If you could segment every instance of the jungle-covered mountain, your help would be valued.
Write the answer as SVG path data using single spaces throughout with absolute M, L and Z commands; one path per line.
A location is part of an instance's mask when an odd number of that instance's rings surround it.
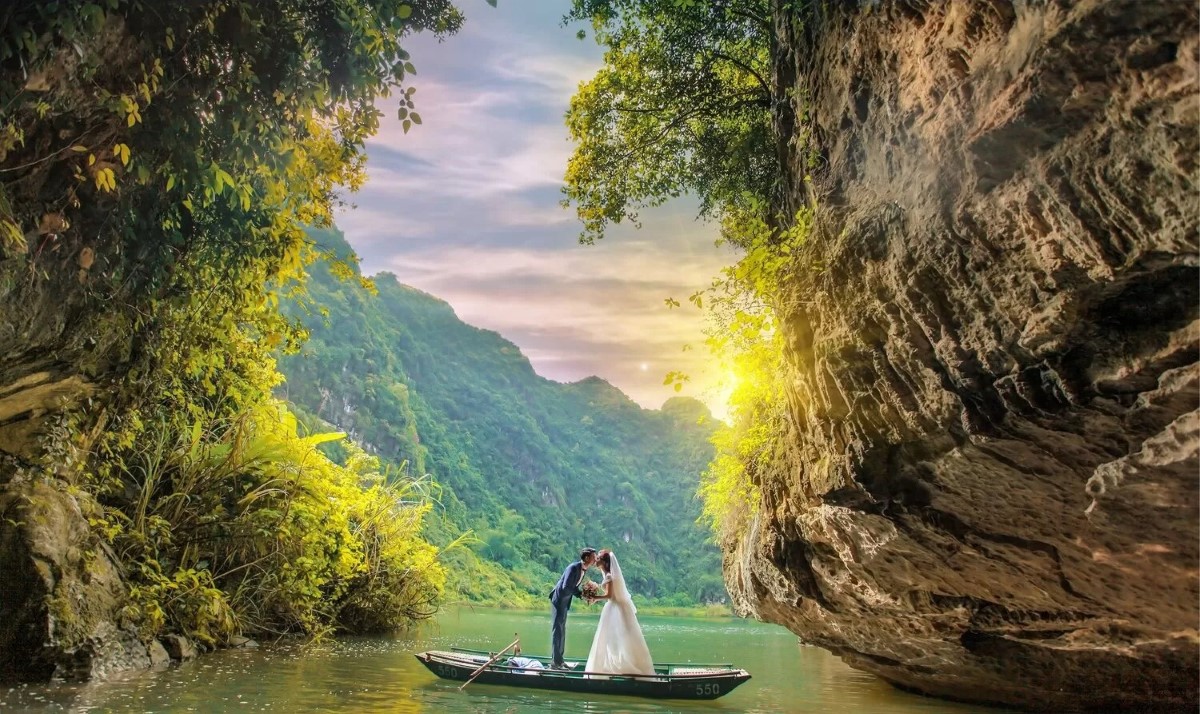
M 309 288 L 309 305 L 296 311 L 312 335 L 300 353 L 280 360 L 287 382 L 281 393 L 314 425 L 326 421 L 399 471 L 430 476 L 440 489 L 440 504 L 426 526 L 433 541 L 445 544 L 459 532 L 473 531 L 473 544 L 444 553 L 450 583 L 464 599 L 486 602 L 538 604 L 581 546 L 613 547 L 620 556 L 632 591 L 647 600 L 678 605 L 725 600 L 718 552 L 705 527 L 695 524 L 701 508 L 695 494 L 699 478 L 713 454 L 709 438 L 717 424 L 701 402 L 672 397 L 658 410 L 645 410 L 613 386 L 595 376 L 568 385 L 539 377 L 518 347 L 498 334 L 462 323 L 447 302 L 402 284 L 389 272 L 363 282 L 346 239 L 335 229 L 312 231 L 312 237 L 338 261 L 315 266 Z

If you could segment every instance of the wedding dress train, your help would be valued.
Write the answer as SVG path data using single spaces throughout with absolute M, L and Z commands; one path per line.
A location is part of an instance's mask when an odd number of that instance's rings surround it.
M 585 671 L 594 673 L 655 675 L 650 653 L 636 615 L 636 608 L 631 599 L 615 555 L 610 553 L 610 571 L 605 577 L 610 598 L 603 607 L 586 666 Z

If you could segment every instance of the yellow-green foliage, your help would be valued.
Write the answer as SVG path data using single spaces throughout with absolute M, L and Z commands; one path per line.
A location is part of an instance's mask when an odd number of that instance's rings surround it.
M 417 536 L 426 505 L 418 483 L 388 484 L 371 460 L 357 453 L 345 468 L 332 463 L 316 448 L 323 437 L 301 437 L 292 416 L 269 396 L 279 379 L 272 354 L 295 346 L 305 335 L 278 312 L 277 295 L 302 289 L 307 267 L 319 252 L 303 229 L 330 221 L 340 190 L 357 188 L 364 179 L 364 143 L 379 127 L 378 101 L 393 96 L 405 130 L 419 122 L 409 81 L 416 70 L 402 44 L 415 32 L 454 33 L 463 17 L 449 0 L 200 0 L 192 2 L 10 0 L 0 48 L 0 283 L 8 287 L 0 331 L 23 336 L 5 347 L 18 377 L 51 362 L 96 384 L 94 399 L 78 406 L 45 442 L 41 471 L 76 482 L 107 507 L 90 521 L 112 544 L 130 581 L 131 599 L 125 614 L 151 635 L 170 628 L 212 645 L 239 629 L 318 633 L 328 628 L 375 629 L 427 614 L 443 583 L 435 549 Z
M 481 558 L 471 548 L 459 548 L 446 555 L 445 561 L 448 572 L 447 591 L 456 594 L 462 602 L 493 607 L 520 609 L 538 609 L 549 603 L 544 596 L 531 595 L 529 591 L 537 584 L 545 585 L 543 578 L 533 581 L 518 569 L 507 569 L 497 563 Z M 550 589 L 543 586 L 547 593 Z
M 797 266 L 795 254 L 811 231 L 812 211 L 800 211 L 787 229 L 772 229 L 761 217 L 766 213 L 760 203 L 749 197 L 744 204 L 750 208 L 732 210 L 725 216 L 724 236 L 746 250 L 740 262 L 727 269 L 709 292 L 709 308 L 713 323 L 708 344 L 724 367 L 733 387 L 728 401 L 732 425 L 715 433 L 713 441 L 718 453 L 702 478 L 700 493 L 704 503 L 703 516 L 725 543 L 742 535 L 758 498 L 758 472 L 772 457 L 784 410 L 782 344 L 774 313 L 781 300 L 781 287 Z
M 435 603 L 445 589 L 446 579 L 439 550 L 421 537 L 422 523 L 432 504 L 422 489 L 427 483 L 421 480 L 389 481 L 378 470 L 378 461 L 353 448 L 346 472 L 361 473 L 365 467 L 369 472 L 363 482 L 368 487 L 351 505 L 353 532 L 362 545 L 361 562 L 356 566 L 357 572 L 350 580 L 336 619 L 338 625 L 343 631 L 366 632 L 393 629 L 411 620 L 433 615 Z M 451 543 L 450 552 L 457 550 Z
M 341 434 L 298 435 L 295 417 L 280 403 L 266 400 L 227 424 L 198 422 L 190 433 L 177 438 L 163 437 L 168 431 L 148 432 L 129 469 L 140 477 L 141 494 L 131 509 L 108 508 L 109 536 L 124 561 L 131 565 L 133 602 L 124 614 L 139 623 L 148 637 L 164 629 L 182 631 L 207 644 L 219 644 L 239 630 L 320 634 L 333 628 L 357 632 L 387 629 L 430 614 L 446 582 L 436 549 L 420 537 L 421 522 L 430 506 L 419 481 L 388 481 L 376 460 L 349 444 L 350 457 L 344 467 L 332 462 L 317 448 L 321 443 L 342 438 Z
M 700 492 L 703 503 L 703 516 L 722 540 L 727 541 L 742 534 L 758 498 L 758 487 L 754 479 L 755 468 L 761 459 L 769 458 L 778 423 L 779 409 L 782 401 L 779 376 L 779 337 L 773 334 L 756 347 L 732 356 L 731 360 L 737 380 L 729 400 L 732 425 L 718 431 L 712 438 L 717 453 L 702 477 Z

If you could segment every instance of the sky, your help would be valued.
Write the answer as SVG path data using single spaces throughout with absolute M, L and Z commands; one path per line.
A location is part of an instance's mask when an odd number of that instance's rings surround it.
M 735 259 L 728 249 L 715 246 L 716 227 L 695 220 L 696 203 L 685 199 L 642 213 L 642 229 L 620 225 L 593 246 L 578 244 L 580 227 L 573 210 L 560 207 L 562 178 L 572 149 L 562 117 L 576 88 L 600 67 L 602 52 L 592 39 L 576 39 L 577 28 L 560 26 L 570 0 L 501 0 L 495 9 L 482 0 L 458 0 L 467 17 L 463 30 L 441 42 L 424 35 L 405 42 L 417 69 L 415 103 L 423 123 L 404 135 L 393 103 L 379 107 L 385 114 L 379 133 L 367 144 L 368 180 L 336 221 L 360 256 L 364 273 L 393 272 L 399 280 L 447 301 L 464 322 L 498 332 L 519 347 L 542 377 L 568 383 L 595 375 L 609 381 L 646 408 L 657 408 L 676 392 L 662 383 L 665 373 L 678 370 L 691 376 L 681 393 L 704 400 L 718 416 L 725 416 L 720 380 L 703 345 L 703 315 L 686 301 Z M 684 305 L 672 310 L 663 302 L 670 296 Z

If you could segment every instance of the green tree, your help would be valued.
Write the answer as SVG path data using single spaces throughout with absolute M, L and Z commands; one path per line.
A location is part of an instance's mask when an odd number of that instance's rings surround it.
M 742 257 L 689 299 L 710 316 L 708 345 L 731 383 L 732 425 L 715 433 L 716 455 L 703 478 L 704 519 L 726 543 L 743 532 L 758 495 L 754 474 L 770 456 L 783 412 L 782 351 L 775 314 L 791 272 L 800 269 L 793 257 L 810 233 L 813 206 L 806 206 L 794 216 L 777 216 L 780 168 L 772 123 L 774 111 L 786 116 L 794 110 L 793 87 L 775 88 L 771 55 L 775 41 L 770 0 L 575 0 L 567 21 L 591 20 L 597 40 L 607 49 L 603 66 L 594 78 L 580 86 L 567 115 L 567 126 L 578 145 L 566 171 L 565 204 L 574 204 L 583 225 L 583 242 L 599 239 L 610 224 L 637 219 L 637 211 L 689 193 L 699 197 L 701 217 L 720 220 L 723 238 L 743 251 Z M 688 375 L 672 370 L 664 381 L 679 388 Z M 710 579 L 695 595 L 706 599 L 713 588 Z M 796 2 L 794 7 L 815 12 L 816 3 Z M 680 307 L 680 301 L 668 297 L 667 307 Z
M 125 405 L 176 389 L 175 402 L 197 398 L 201 409 L 239 408 L 238 397 L 262 388 L 262 374 L 237 385 L 220 383 L 226 373 L 250 375 L 262 364 L 255 346 L 270 348 L 294 342 L 297 335 L 281 321 L 266 288 L 302 279 L 304 266 L 315 256 L 302 227 L 327 221 L 339 186 L 354 188 L 362 181 L 363 141 L 378 127 L 378 100 L 394 92 L 407 112 L 415 89 L 404 85 L 414 69 L 402 40 L 414 30 L 454 31 L 462 17 L 447 0 L 340 0 L 150 3 L 137 0 L 54 2 L 24 0 L 5 6 L 5 32 L 0 39 L 0 210 L 0 284 L 4 284 L 3 332 L 24 337 L 4 344 L 0 385 L 13 384 L 49 366 L 52 376 L 101 383 L 93 395 L 114 382 Z
M 565 21 L 591 21 L 596 40 L 606 48 L 604 64 L 595 77 L 581 85 L 569 108 L 566 124 L 577 145 L 567 167 L 564 205 L 574 205 L 583 225 L 582 242 L 601 239 L 607 226 L 627 220 L 636 223 L 639 210 L 691 192 L 699 198 L 701 216 L 721 218 L 730 207 L 744 205 L 747 196 L 769 196 L 777 174 L 770 114 L 772 91 L 769 82 L 770 13 L 768 0 L 576 0 Z
M 420 122 L 409 80 L 415 68 L 403 45 L 412 32 L 453 33 L 463 19 L 450 0 L 77 0 L 12 0 L 0 12 L 0 336 L 0 390 L 23 408 L 0 419 L 0 467 L 73 482 L 100 500 L 105 510 L 93 520 L 125 560 L 133 591 L 130 612 L 151 632 L 165 626 L 216 642 L 237 626 L 317 632 L 335 622 L 354 628 L 382 626 L 422 612 L 440 587 L 440 573 L 398 493 L 383 491 L 372 468 L 337 467 L 297 434 L 291 415 L 272 406 L 270 391 L 279 381 L 272 354 L 298 343 L 305 333 L 279 314 L 279 296 L 302 287 L 307 266 L 319 255 L 304 227 L 328 222 L 340 189 L 354 189 L 363 180 L 364 142 L 378 127 L 382 99 L 393 96 L 407 128 Z M 334 605 L 356 612 L 343 619 Z M 262 446 L 251 459 L 246 445 Z

